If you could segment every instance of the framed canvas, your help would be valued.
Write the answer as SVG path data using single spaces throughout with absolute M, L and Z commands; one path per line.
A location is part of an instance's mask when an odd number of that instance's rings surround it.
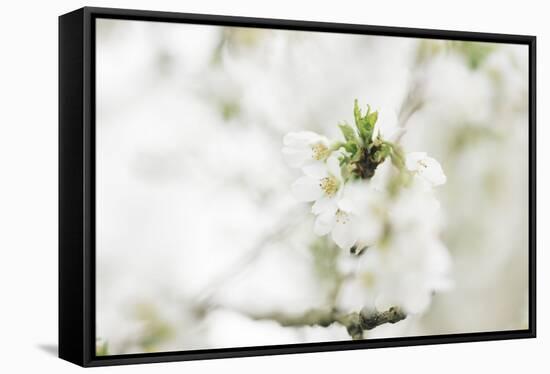
M 143 11 L 86 7 L 59 17 L 59 357 L 80 365 L 92 366 L 416 345 L 535 337 L 535 225 L 536 37 L 528 36 Z

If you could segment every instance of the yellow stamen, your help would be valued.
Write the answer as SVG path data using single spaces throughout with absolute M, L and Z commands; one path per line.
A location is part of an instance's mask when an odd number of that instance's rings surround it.
M 326 158 L 329 154 L 329 150 L 327 146 L 325 144 L 321 143 L 317 143 L 311 146 L 312 152 L 312 157 L 316 160 L 322 160 Z
M 335 177 L 331 175 L 332 176 L 325 177 L 320 180 L 320 184 L 319 185 L 326 195 L 330 197 L 334 195 L 337 191 L 339 187 L 339 182 Z

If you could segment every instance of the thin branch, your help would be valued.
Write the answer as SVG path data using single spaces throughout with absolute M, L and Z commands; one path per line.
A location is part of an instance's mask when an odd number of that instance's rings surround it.
M 425 75 L 425 71 L 426 67 L 424 63 L 416 60 L 411 69 L 415 73 L 411 81 L 406 95 L 401 105 L 398 116 L 398 127 L 403 129 L 395 140 L 398 144 L 405 133 L 405 129 L 410 118 L 424 106 L 425 102 L 425 83 L 423 79 Z
M 423 86 L 419 81 L 412 83 L 407 95 L 404 100 L 401 106 L 398 116 L 398 127 L 403 129 L 395 140 L 397 142 L 399 142 L 405 133 L 405 128 L 410 118 L 418 111 L 424 106 L 423 90 Z
M 278 322 L 281 326 L 290 327 L 318 326 L 327 327 L 335 323 L 337 323 L 345 327 L 350 336 L 355 340 L 362 339 L 364 331 L 373 329 L 378 326 L 388 323 L 394 324 L 406 318 L 406 314 L 398 307 L 392 307 L 386 311 L 381 312 L 364 308 L 359 312 L 344 313 L 335 309 L 312 309 L 300 315 L 289 315 L 279 312 L 260 315 L 254 315 L 246 314 L 251 318 L 257 320 L 270 320 Z
M 252 248 L 247 251 L 232 264 L 228 265 L 225 271 L 212 279 L 201 291 L 197 293 L 198 296 L 196 302 L 200 308 L 205 309 L 211 301 L 223 288 L 228 286 L 233 279 L 244 271 L 248 266 L 259 258 L 268 245 L 286 236 L 291 231 L 295 229 L 297 224 L 304 219 L 300 209 L 291 209 L 279 222 L 272 230 L 263 237 L 259 239 L 257 243 Z

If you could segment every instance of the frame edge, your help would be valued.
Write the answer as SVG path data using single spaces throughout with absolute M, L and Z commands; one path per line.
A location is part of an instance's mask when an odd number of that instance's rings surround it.
M 58 81 L 59 95 L 58 99 L 59 153 L 59 220 L 58 275 L 59 279 L 58 290 L 58 345 L 60 358 L 81 366 L 85 365 L 84 338 L 84 322 L 85 306 L 83 297 L 85 264 L 83 243 L 84 239 L 83 222 L 84 218 L 83 203 L 84 182 L 83 177 L 83 136 L 84 104 L 83 89 L 84 85 L 83 74 L 84 59 L 83 42 L 86 38 L 83 27 L 84 9 L 79 9 L 59 17 L 58 32 L 59 44 Z

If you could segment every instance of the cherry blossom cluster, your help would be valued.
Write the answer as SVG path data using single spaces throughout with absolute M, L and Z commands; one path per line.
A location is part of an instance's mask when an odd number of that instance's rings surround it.
M 355 263 L 344 285 L 340 299 L 343 307 L 355 309 L 367 306 L 382 308 L 397 305 L 412 313 L 423 311 L 429 303 L 433 291 L 445 289 L 449 284 L 447 276 L 450 264 L 448 251 L 439 238 L 441 219 L 439 215 L 439 203 L 433 192 L 434 187 L 446 184 L 446 177 L 439 162 L 422 152 L 405 153 L 396 140 L 402 135 L 402 131 L 378 121 L 379 114 L 370 108 L 363 114 L 356 99 L 354 109 L 354 126 L 345 122 L 338 125 L 344 140 L 331 140 L 324 136 L 310 131 L 292 132 L 284 136 L 282 153 L 289 166 L 300 169 L 303 174 L 291 186 L 292 193 L 298 201 L 311 202 L 311 211 L 315 218 L 313 232 L 320 236 L 329 235 L 337 246 L 351 254 L 350 261 Z M 346 293 L 358 287 L 371 292 L 351 292 L 365 297 L 346 298 Z

